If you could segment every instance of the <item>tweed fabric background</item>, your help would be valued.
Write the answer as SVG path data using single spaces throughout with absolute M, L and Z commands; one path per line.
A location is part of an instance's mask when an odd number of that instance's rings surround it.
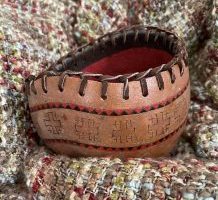
M 218 3 L 214 0 L 137 0 L 97 0 L 0 0 L 0 7 L 0 199 L 79 199 L 120 199 L 124 200 L 141 199 L 199 199 L 214 200 L 218 199 L 218 64 L 218 26 L 217 9 Z M 152 159 L 148 158 L 122 160 L 109 158 L 86 158 L 76 159 L 54 154 L 46 148 L 40 140 L 31 122 L 23 89 L 24 79 L 31 74 L 36 74 L 46 68 L 71 49 L 90 41 L 103 34 L 124 26 L 139 23 L 159 26 L 175 31 L 185 39 L 189 54 L 189 64 L 191 72 L 192 88 L 192 99 L 186 131 L 169 158 Z

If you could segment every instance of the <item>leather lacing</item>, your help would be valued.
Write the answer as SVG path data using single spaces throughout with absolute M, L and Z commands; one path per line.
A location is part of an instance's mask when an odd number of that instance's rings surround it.
M 172 85 L 175 82 L 176 78 L 172 68 L 176 63 L 179 67 L 181 77 L 184 71 L 184 67 L 187 66 L 187 51 L 186 53 L 184 42 L 178 38 L 176 34 L 159 28 L 150 26 L 146 27 L 138 25 L 139 26 L 133 26 L 128 28 L 124 28 L 117 31 L 106 34 L 96 40 L 92 43 L 90 43 L 78 48 L 75 52 L 72 52 L 61 58 L 53 68 L 49 68 L 47 71 L 43 72 L 36 77 L 31 75 L 27 80 L 27 93 L 30 94 L 30 89 L 34 94 L 38 94 L 35 85 L 35 80 L 41 78 L 41 83 L 43 91 L 47 94 L 47 77 L 52 76 L 59 76 L 59 80 L 58 87 L 61 92 L 64 91 L 64 87 L 67 76 L 75 76 L 80 77 L 81 81 L 78 91 L 81 96 L 85 96 L 85 90 L 88 83 L 88 80 L 93 79 L 102 82 L 101 93 L 101 98 L 106 100 L 107 96 L 107 90 L 109 82 L 118 82 L 123 83 L 123 99 L 129 99 L 129 81 L 140 81 L 141 88 L 143 97 L 148 95 L 147 78 L 155 76 L 159 90 L 164 90 L 164 81 L 161 72 L 168 71 L 170 76 L 171 81 Z M 141 72 L 137 72 L 130 74 L 126 74 L 113 76 L 100 74 L 91 73 L 87 73 L 80 71 L 64 70 L 66 71 L 60 72 L 60 71 L 67 68 L 67 63 L 72 65 L 77 66 L 77 55 L 82 53 L 86 48 L 91 46 L 94 54 L 97 42 L 104 50 L 105 44 L 105 40 L 109 39 L 114 47 L 116 46 L 116 38 L 118 33 L 122 35 L 123 44 L 125 44 L 127 40 L 127 35 L 129 30 L 134 31 L 134 41 L 138 40 L 138 35 L 140 30 L 145 30 L 144 37 L 146 42 L 149 42 L 151 33 L 154 33 L 155 35 L 153 42 L 157 41 L 160 36 L 164 47 L 166 47 L 168 40 L 168 49 L 172 52 L 176 52 L 174 57 L 167 63 L 155 68 L 151 68 L 145 71 Z

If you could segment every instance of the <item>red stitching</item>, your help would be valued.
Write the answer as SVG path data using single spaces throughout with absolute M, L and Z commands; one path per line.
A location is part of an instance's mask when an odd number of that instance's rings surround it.
M 71 103 L 51 102 L 34 106 L 30 108 L 30 112 L 34 112 L 46 109 L 60 108 L 64 109 L 68 109 L 95 114 L 99 115 L 116 116 L 126 115 L 137 114 L 150 111 L 153 110 L 163 107 L 169 104 L 175 100 L 183 94 L 187 88 L 189 84 L 189 82 L 188 82 L 185 87 L 174 96 L 160 102 L 156 103 L 152 105 L 148 105 L 141 108 L 126 109 L 122 109 L 110 110 L 96 108 L 88 107 Z
M 185 120 L 177 129 L 164 137 L 156 141 L 151 143 L 145 144 L 139 146 L 129 147 L 115 148 L 117 147 L 107 147 L 94 145 L 81 143 L 75 141 L 63 139 L 42 139 L 46 142 L 44 143 L 62 143 L 75 145 L 86 148 L 95 149 L 103 151 L 125 151 L 140 150 L 148 148 L 159 144 L 169 139 L 173 136 L 185 125 L 187 120 Z

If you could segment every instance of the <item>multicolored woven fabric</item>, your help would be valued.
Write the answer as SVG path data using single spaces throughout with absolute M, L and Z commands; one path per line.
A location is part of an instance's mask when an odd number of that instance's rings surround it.
M 189 0 L 185 1 L 167 0 L 130 0 L 126 1 L 120 0 L 74 0 L 1 0 L 0 5 L 0 199 L 44 199 L 48 200 L 61 199 L 85 199 L 89 200 L 108 199 L 114 200 L 165 199 L 183 199 L 214 200 L 218 199 L 218 62 L 218 13 L 216 0 Z M 50 65 L 71 49 L 90 41 L 103 34 L 125 26 L 139 23 L 143 24 L 156 25 L 175 31 L 185 39 L 189 54 L 189 63 L 191 71 L 192 87 L 192 99 L 186 131 L 170 157 L 157 159 L 143 158 L 137 159 L 131 158 L 125 161 L 109 158 L 83 158 L 77 159 L 55 154 L 48 150 L 40 140 L 32 124 L 27 107 L 27 102 L 23 90 L 24 79 L 31 74 L 36 74 Z

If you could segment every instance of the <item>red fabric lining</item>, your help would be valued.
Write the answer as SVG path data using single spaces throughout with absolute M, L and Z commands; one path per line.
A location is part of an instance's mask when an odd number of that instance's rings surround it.
M 139 72 L 144 71 L 149 68 L 153 68 L 169 62 L 172 58 L 173 56 L 167 52 L 159 49 L 144 47 L 140 47 L 142 48 L 133 48 L 121 51 L 110 56 L 104 58 L 90 65 L 83 69 L 83 72 L 98 73 L 100 73 L 106 75 L 114 75 L 130 73 Z

